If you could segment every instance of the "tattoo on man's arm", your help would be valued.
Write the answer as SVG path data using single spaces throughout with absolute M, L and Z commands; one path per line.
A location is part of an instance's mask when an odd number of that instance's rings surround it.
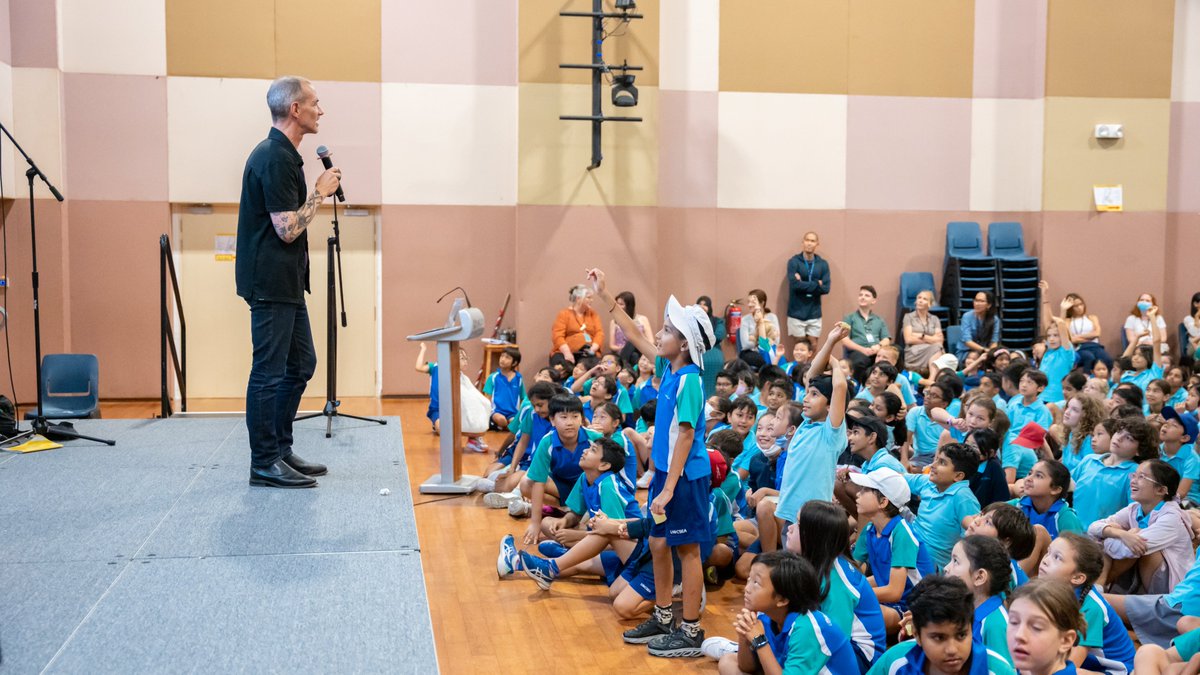
M 288 212 L 272 212 L 271 217 L 273 225 L 278 236 L 284 241 L 288 243 L 295 241 L 311 222 L 324 198 L 320 193 L 314 190 L 308 197 L 304 204 L 296 211 Z

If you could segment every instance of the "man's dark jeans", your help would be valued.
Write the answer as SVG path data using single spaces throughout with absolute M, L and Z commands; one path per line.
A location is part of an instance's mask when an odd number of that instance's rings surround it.
M 247 390 L 246 417 L 253 467 L 264 468 L 291 454 L 292 444 L 292 424 L 308 381 L 315 371 L 316 359 L 306 305 L 256 300 L 250 302 L 253 357 Z

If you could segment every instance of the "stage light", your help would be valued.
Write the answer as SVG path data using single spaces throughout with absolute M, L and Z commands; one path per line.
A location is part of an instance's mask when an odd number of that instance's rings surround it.
M 617 10 L 626 11 L 626 12 L 636 10 L 636 4 L 635 0 L 616 0 L 615 5 Z
M 637 105 L 638 99 L 638 91 L 634 84 L 635 76 L 627 74 L 613 76 L 614 83 L 612 87 L 612 105 L 619 107 L 633 107 Z

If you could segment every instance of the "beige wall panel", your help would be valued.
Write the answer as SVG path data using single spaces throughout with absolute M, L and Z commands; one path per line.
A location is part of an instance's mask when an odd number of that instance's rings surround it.
M 1167 213 L 1165 287 L 1160 302 L 1169 328 L 1168 332 L 1175 342 L 1175 328 L 1189 312 L 1192 295 L 1200 290 L 1200 275 L 1196 275 L 1196 251 L 1200 250 L 1200 213 Z
M 592 24 L 589 18 L 559 17 L 559 11 L 591 12 L 591 3 L 586 0 L 521 0 L 519 10 L 519 82 L 524 83 L 590 83 L 590 71 L 559 69 L 559 63 L 588 64 L 592 59 L 590 49 Z M 616 33 L 627 31 L 623 35 L 610 37 L 604 44 L 604 61 L 610 65 L 628 61 L 630 65 L 644 66 L 646 70 L 636 73 L 636 85 L 657 86 L 659 81 L 659 55 L 660 9 L 658 0 L 642 0 L 636 4 L 644 19 L 631 21 L 624 29 L 610 23 L 610 30 Z M 606 11 L 613 11 L 613 3 L 605 0 Z
M 170 75 L 220 77 L 260 78 L 273 79 L 276 75 L 276 45 L 275 18 L 276 4 L 274 0 L 166 0 L 166 29 L 167 71 Z M 326 11 L 321 15 L 328 17 L 338 12 Z M 318 51 L 310 41 L 309 48 Z
M 13 68 L 13 125 L 11 130 L 26 152 L 30 154 L 44 174 L 65 196 L 70 197 L 69 186 L 65 184 L 62 132 L 62 75 L 57 69 L 35 68 Z M 35 182 L 35 196 L 40 199 L 51 198 L 51 193 L 40 180 Z M 23 197 L 28 194 L 22 170 L 18 170 L 14 180 L 19 181 L 16 189 Z M 19 153 L 13 159 L 20 159 Z
M 518 200 L 520 204 L 654 205 L 657 197 L 658 148 L 657 125 L 657 88 L 639 86 L 639 104 L 636 108 L 614 109 L 605 104 L 605 114 L 639 116 L 645 121 L 638 123 L 608 123 L 603 126 L 603 163 L 597 170 L 587 170 L 591 160 L 591 123 L 581 121 L 559 121 L 560 114 L 583 115 L 591 114 L 591 87 L 579 85 L 522 84 L 519 88 L 519 159 Z
M 310 79 L 377 82 L 381 80 L 380 33 L 381 15 L 380 0 L 353 0 L 331 4 L 322 0 L 288 0 L 276 3 L 275 18 L 276 73 L 280 75 L 297 74 Z
M 250 315 L 247 303 L 235 294 L 234 261 L 216 261 L 214 251 L 215 235 L 236 234 L 237 214 L 235 207 L 218 207 L 213 213 L 200 215 L 183 213 L 181 223 L 179 274 L 188 326 L 189 397 L 244 397 L 251 359 Z M 343 276 L 349 326 L 339 332 L 338 396 L 372 396 L 376 394 L 375 229 L 373 218 L 352 218 L 341 215 Z M 309 229 L 310 276 L 312 291 L 306 298 L 318 363 L 317 370 L 306 391 L 307 396 L 324 397 L 326 390 L 326 240 L 331 232 L 331 210 L 323 208 Z
M 1166 99 L 1046 98 L 1046 105 L 1043 208 L 1048 211 L 1094 211 L 1093 185 L 1122 184 L 1124 188 L 1124 207 L 1126 211 L 1161 211 L 1166 208 L 1170 101 Z M 1114 122 L 1124 124 L 1124 139 L 1100 141 L 1094 138 L 1094 125 Z
M 1200 102 L 1200 3 L 1193 0 L 1176 0 L 1175 7 L 1171 97 L 1173 101 Z
M 721 3 L 720 26 L 720 83 L 722 91 L 845 94 L 848 90 L 848 36 L 850 13 L 846 0 L 726 0 Z
M 716 40 L 721 31 L 720 22 L 721 13 L 719 0 L 661 0 L 660 6 L 663 17 L 660 28 L 660 88 L 673 90 L 714 91 L 718 90 L 719 68 L 719 51 Z
M 1046 96 L 1145 98 L 1166 98 L 1170 97 L 1175 7 L 1175 0 L 1054 0 L 1049 6 Z
M 168 157 L 170 202 L 238 203 L 240 197 L 241 179 L 246 159 L 257 144 L 267 136 L 272 121 L 266 105 L 266 93 L 270 83 L 262 80 L 170 77 L 167 88 L 168 114 Z
M 163 0 L 123 0 L 116 12 L 112 3 L 89 0 L 60 0 L 60 24 L 64 71 L 128 75 L 166 75 L 166 26 L 165 5 Z
M 961 0 L 851 0 L 849 39 L 849 93 L 898 96 L 951 97 L 972 97 L 974 21 L 974 3 Z
M 1039 209 L 1041 204 L 1044 121 L 1044 101 L 1040 99 L 993 99 L 977 98 L 972 101 L 971 183 L 970 206 L 972 210 L 1007 210 L 1030 211 Z

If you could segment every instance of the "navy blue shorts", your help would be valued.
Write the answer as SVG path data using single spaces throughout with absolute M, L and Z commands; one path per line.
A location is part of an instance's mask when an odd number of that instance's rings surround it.
M 611 586 L 617 578 L 623 575 L 629 567 L 638 567 L 643 558 L 651 560 L 647 540 L 642 539 L 636 541 L 635 547 L 627 560 L 623 562 L 615 551 L 607 550 L 601 552 L 600 557 L 607 585 Z
M 427 408 L 426 417 L 432 422 L 436 422 L 440 417 L 439 408 L 431 405 Z
M 500 455 L 496 460 L 499 464 L 509 465 L 515 452 L 516 447 L 521 439 L 519 437 L 508 445 L 504 447 Z M 527 471 L 530 465 L 533 454 L 532 449 L 528 447 L 518 467 L 518 470 Z
M 670 546 L 711 543 L 715 539 L 712 535 L 709 518 L 709 497 L 711 490 L 711 478 L 707 476 L 691 480 L 681 476 L 677 483 L 671 500 L 665 507 L 666 520 L 662 523 L 653 522 L 650 533 L 651 537 L 664 537 Z M 663 489 L 666 479 L 666 473 L 660 470 L 655 472 L 649 490 L 648 504 L 650 504 Z

